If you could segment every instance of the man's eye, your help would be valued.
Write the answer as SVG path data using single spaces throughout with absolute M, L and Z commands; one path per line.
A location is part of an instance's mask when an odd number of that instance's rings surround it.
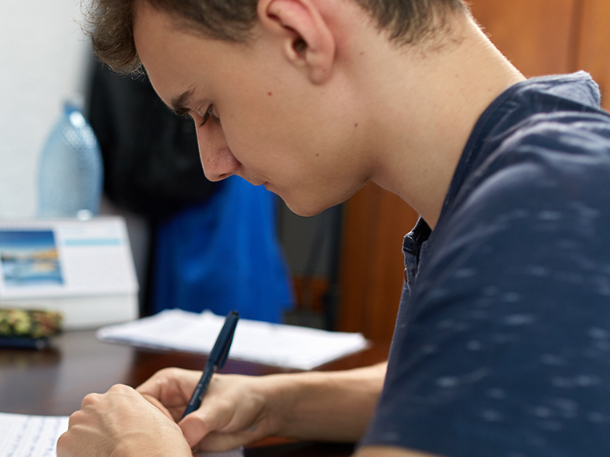
M 202 127 L 207 122 L 211 115 L 212 117 L 213 115 L 213 105 L 210 105 L 202 116 L 202 120 L 199 125 L 199 127 Z

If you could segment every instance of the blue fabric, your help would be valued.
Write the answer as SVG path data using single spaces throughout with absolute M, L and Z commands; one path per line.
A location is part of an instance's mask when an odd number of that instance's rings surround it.
M 587 74 L 579 73 L 567 76 L 540 78 L 517 84 L 500 96 L 483 114 L 474 129 L 457 168 L 434 232 L 421 219 L 403 244 L 407 277 L 390 355 L 385 386 L 373 421 L 362 444 L 404 447 L 449 457 L 606 457 L 610 455 L 610 116 L 599 109 L 599 91 Z
M 224 181 L 221 188 L 204 204 L 187 209 L 159 227 L 156 245 L 156 264 L 153 307 L 155 313 L 167 308 L 177 308 L 197 312 L 207 309 L 219 315 L 226 315 L 232 310 L 237 310 L 243 318 L 277 323 L 282 321 L 282 312 L 294 302 L 289 273 L 276 235 L 277 197 L 262 187 L 255 187 L 238 177 L 231 177 Z

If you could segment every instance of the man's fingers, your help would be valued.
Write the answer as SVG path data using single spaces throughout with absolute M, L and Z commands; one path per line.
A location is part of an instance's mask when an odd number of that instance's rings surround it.
M 202 407 L 188 415 L 178 424 L 182 430 L 184 436 L 191 447 L 197 445 L 207 434 L 217 431 L 221 431 L 234 419 L 235 413 L 234 404 L 230 402 L 220 401 L 211 401 L 205 398 Z
M 140 393 L 149 395 L 157 399 L 167 407 L 170 408 L 174 406 L 186 405 L 201 373 L 193 371 L 176 368 L 167 368 L 157 372 L 150 378 L 135 389 Z
M 169 369 L 165 368 L 157 372 L 142 384 L 135 389 L 142 394 L 146 393 L 147 394 L 158 399 L 160 399 L 164 390 L 167 389 L 167 385 L 175 378 L 177 369 Z
M 212 407 L 208 403 L 207 407 L 201 408 L 185 417 L 179 424 L 185 438 L 191 447 L 197 450 L 214 452 L 230 450 L 263 438 L 269 434 L 268 425 L 264 422 L 253 422 L 249 419 L 242 417 L 236 422 L 238 412 L 225 406 Z
M 220 414 L 212 415 L 204 415 L 198 411 L 195 411 L 184 418 L 178 425 L 182 430 L 183 434 L 189 445 L 192 448 L 198 443 L 210 432 L 218 428 L 220 422 L 219 419 Z

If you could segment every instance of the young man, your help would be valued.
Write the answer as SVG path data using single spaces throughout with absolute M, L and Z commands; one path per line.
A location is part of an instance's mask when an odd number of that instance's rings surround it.
M 404 243 L 407 279 L 387 369 L 383 365 L 337 373 L 309 373 L 263 377 L 215 376 L 201 408 L 176 425 L 200 374 L 193 371 L 163 370 L 137 389 L 117 385 L 104 394 L 87 396 L 57 445 L 59 456 L 190 455 L 191 449 L 226 450 L 272 434 L 308 439 L 361 440 L 358 456 L 607 456 L 610 452 L 610 202 L 610 118 L 599 109 L 599 92 L 587 74 L 526 80 L 488 41 L 459 0 L 182 0 L 97 0 L 91 16 L 94 44 L 101 58 L 118 69 L 129 70 L 142 63 L 160 97 L 179 114 L 188 114 L 196 121 L 202 163 L 208 179 L 219 180 L 234 174 L 278 193 L 297 214 L 310 215 L 346 200 L 369 179 L 399 195 L 423 217 Z

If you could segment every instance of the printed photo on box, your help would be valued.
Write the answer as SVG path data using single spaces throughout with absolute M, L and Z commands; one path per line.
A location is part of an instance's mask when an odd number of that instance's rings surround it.
M 0 257 L 1 269 L 5 287 L 12 288 L 61 285 L 64 283 L 54 234 L 52 230 L 0 230 Z

